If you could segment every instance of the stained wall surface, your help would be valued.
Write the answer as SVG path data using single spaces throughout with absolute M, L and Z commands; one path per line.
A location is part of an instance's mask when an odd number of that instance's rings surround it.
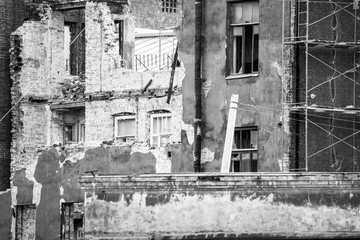
M 315 236 L 324 238 L 332 236 L 359 236 L 359 217 L 356 213 L 359 209 L 359 193 L 357 187 L 359 180 L 356 175 L 331 175 L 319 173 L 300 176 L 291 174 L 225 175 L 200 174 L 196 175 L 147 175 L 135 176 L 130 179 L 124 176 L 83 177 L 80 181 L 86 193 L 85 206 L 85 236 L 94 239 L 125 239 L 130 236 L 164 239 L 172 237 L 191 239 L 233 239 L 252 236 L 261 239 L 288 237 L 297 238 Z M 336 184 L 341 179 L 341 185 Z M 312 188 L 308 187 L 311 181 Z
M 16 210 L 23 206 L 33 210 L 31 214 L 15 215 L 1 220 L 7 221 L 0 230 L 5 233 L 11 229 L 11 235 L 21 234 L 20 228 L 24 228 L 22 233 L 35 239 L 53 240 L 64 236 L 60 226 L 67 226 L 63 221 L 62 209 L 66 204 L 83 202 L 83 195 L 78 180 L 80 176 L 91 174 L 116 174 L 163 173 L 192 171 L 192 143 L 191 126 L 182 122 L 182 80 L 184 76 L 184 66 L 180 64 L 176 67 L 170 102 L 166 103 L 169 94 L 170 70 L 147 73 L 138 73 L 132 70 L 134 35 L 134 23 L 127 4 L 121 4 L 102 2 L 78 2 L 82 6 L 77 10 L 60 11 L 56 9 L 61 5 L 54 6 L 43 3 L 33 3 L 29 12 L 33 15 L 13 32 L 10 39 L 11 57 L 12 101 L 19 102 L 14 108 L 12 122 L 11 205 L 6 200 L 10 193 L 2 193 L 1 200 L 4 204 L 0 211 L 9 212 L 12 205 Z M 85 60 L 85 66 L 79 64 L 78 75 L 70 75 L 65 66 L 64 45 L 64 22 L 77 21 L 82 27 L 85 22 L 85 29 L 78 38 L 85 38 L 85 48 L 78 48 L 80 62 Z M 151 113 L 158 110 L 171 112 L 172 124 L 170 142 L 165 147 L 155 148 L 150 145 L 150 131 Z M 115 140 L 115 116 L 125 112 L 136 114 L 136 135 L 134 141 L 124 142 Z M 65 144 L 65 123 L 70 119 L 75 122 L 85 123 L 85 142 Z M 125 25 L 124 56 L 120 56 L 117 50 L 114 24 L 114 20 L 123 20 Z M 16 221 L 20 216 L 24 217 L 23 225 Z
M 259 134 L 258 139 L 258 171 L 279 172 L 283 164 L 284 157 L 289 151 L 289 135 L 287 115 L 282 111 L 282 85 L 283 81 L 281 77 L 282 70 L 282 1 L 268 1 L 260 0 L 260 10 L 259 59 L 259 73 L 253 75 L 228 77 L 226 71 L 227 67 L 226 63 L 228 57 L 226 53 L 228 45 L 227 40 L 227 1 L 210 1 L 205 2 L 203 8 L 203 26 L 202 73 L 203 77 L 202 98 L 202 153 L 201 157 L 202 165 L 202 171 L 220 171 L 221 161 L 226 129 L 229 103 L 232 94 L 239 94 L 239 106 L 236 117 L 236 127 L 257 126 Z M 194 119 L 194 69 L 192 65 L 194 60 L 194 35 L 195 31 L 194 14 L 194 1 L 185 1 L 184 6 L 184 19 L 180 44 L 180 56 L 187 61 L 187 73 L 183 82 L 184 116 L 184 122 L 189 123 Z M 290 15 L 290 11 L 284 16 L 288 19 Z M 285 62 L 290 60 L 289 54 Z

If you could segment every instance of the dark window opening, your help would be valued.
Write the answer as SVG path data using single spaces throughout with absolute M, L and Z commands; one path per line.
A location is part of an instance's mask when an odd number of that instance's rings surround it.
M 116 40 L 118 43 L 119 55 L 121 55 L 123 59 L 124 57 L 124 25 L 124 21 L 122 20 L 116 20 L 114 24 L 115 24 L 115 30 Z
M 171 13 L 176 13 L 177 4 L 177 0 L 162 0 L 162 12 Z
M 245 128 L 236 128 L 234 132 L 234 139 L 232 153 L 231 168 L 232 172 L 257 172 L 258 155 L 257 151 L 258 139 L 258 132 L 257 127 L 247 127 Z
M 71 75 L 78 76 L 85 73 L 85 23 L 68 22 L 64 22 L 64 46 L 65 72 Z

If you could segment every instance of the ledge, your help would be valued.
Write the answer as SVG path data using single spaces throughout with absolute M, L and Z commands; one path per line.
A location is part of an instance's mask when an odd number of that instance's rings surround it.
M 51 110 L 55 110 L 59 111 L 73 109 L 80 108 L 84 108 L 85 106 L 85 102 L 71 102 L 69 103 L 54 104 L 53 103 L 50 107 Z
M 58 4 L 52 6 L 53 10 L 60 11 L 70 10 L 74 9 L 85 8 L 86 4 L 87 1 L 81 1 L 77 2 L 72 2 L 68 3 Z M 95 2 L 104 2 L 116 4 L 129 4 L 129 0 L 92 0 Z
M 257 77 L 260 75 L 257 73 L 252 73 L 250 74 L 245 74 L 231 75 L 226 77 L 225 79 L 228 80 L 234 80 L 253 77 Z
M 329 173 L 315 172 L 313 173 L 231 173 L 227 174 L 215 173 L 209 173 L 159 174 L 129 175 L 98 175 L 94 177 L 90 176 L 84 176 L 80 178 L 81 187 L 86 191 L 111 190 L 130 190 L 137 189 L 137 191 L 141 189 L 155 191 L 181 190 L 200 191 L 240 191 L 249 190 L 278 192 L 295 191 L 302 190 L 308 192 L 329 191 L 330 189 L 333 193 L 345 191 L 360 192 L 360 173 Z

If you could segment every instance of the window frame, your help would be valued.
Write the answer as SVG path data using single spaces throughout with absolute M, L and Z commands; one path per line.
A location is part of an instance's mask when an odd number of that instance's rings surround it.
M 254 76 L 258 76 L 259 72 L 259 38 L 260 32 L 259 21 L 245 22 L 233 22 L 234 10 L 236 4 L 243 4 L 250 3 L 248 4 L 258 3 L 259 5 L 259 1 L 255 0 L 246 0 L 242 1 L 236 0 L 229 0 L 227 3 L 227 58 L 226 62 L 227 68 L 226 79 L 238 78 Z M 235 28 L 242 28 L 242 35 L 244 40 L 246 29 L 250 26 L 252 27 L 251 42 L 251 71 L 247 72 L 245 68 L 246 68 L 246 61 L 245 59 L 247 55 L 245 50 L 247 43 L 243 40 L 241 44 L 241 66 L 239 70 L 243 70 L 240 72 L 233 71 L 236 60 L 234 58 L 236 57 L 234 44 L 234 34 L 233 32 Z M 254 56 L 255 48 L 255 38 L 256 34 L 258 39 L 257 42 L 257 69 L 254 68 L 255 64 Z M 254 26 L 258 26 L 258 34 L 254 33 Z
M 165 136 L 167 136 L 168 140 L 168 144 L 171 136 L 172 125 L 171 123 L 172 117 L 171 112 L 163 112 L 161 113 L 151 113 L 150 120 L 150 146 L 153 147 L 165 147 L 161 145 L 161 138 Z M 169 132 L 163 132 L 156 134 L 153 133 L 154 129 L 154 119 L 157 118 L 166 118 L 169 117 L 170 119 L 170 121 Z M 154 137 L 158 137 L 157 143 L 155 144 L 153 139 Z M 161 129 L 160 130 L 161 132 Z
M 135 139 L 136 137 L 136 115 L 134 114 L 130 114 L 126 115 L 114 116 L 114 125 L 115 123 L 114 130 L 114 136 L 115 140 L 122 140 L 125 142 L 129 139 Z M 119 125 L 119 120 L 128 120 L 133 118 L 135 127 L 134 130 L 134 135 L 118 135 Z
M 247 127 L 236 127 L 234 130 L 234 142 L 233 147 L 236 144 L 235 139 L 235 132 L 238 131 L 240 132 L 240 145 L 242 141 L 242 136 L 241 132 L 244 131 L 250 131 L 250 145 L 252 139 L 251 134 L 253 131 L 257 133 L 256 140 L 256 147 L 245 148 L 232 148 L 231 157 L 231 172 L 257 172 L 258 154 L 258 149 L 259 131 L 257 126 L 251 126 Z M 243 159 L 243 155 L 248 154 L 249 158 L 250 159 Z M 235 167 L 235 162 L 240 162 L 238 163 L 238 167 Z M 246 160 L 250 161 L 246 166 L 245 161 Z M 240 158 L 235 160 L 235 157 L 239 157 Z M 244 171 L 246 170 L 251 170 L 249 171 Z M 237 170 L 238 168 L 238 171 L 234 171 Z

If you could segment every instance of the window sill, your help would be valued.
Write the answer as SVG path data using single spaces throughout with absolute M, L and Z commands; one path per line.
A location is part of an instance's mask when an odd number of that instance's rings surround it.
M 257 73 L 252 73 L 248 74 L 244 74 L 232 75 L 226 77 L 225 79 L 228 80 L 233 80 L 246 78 L 253 77 L 257 77 L 260 75 Z

